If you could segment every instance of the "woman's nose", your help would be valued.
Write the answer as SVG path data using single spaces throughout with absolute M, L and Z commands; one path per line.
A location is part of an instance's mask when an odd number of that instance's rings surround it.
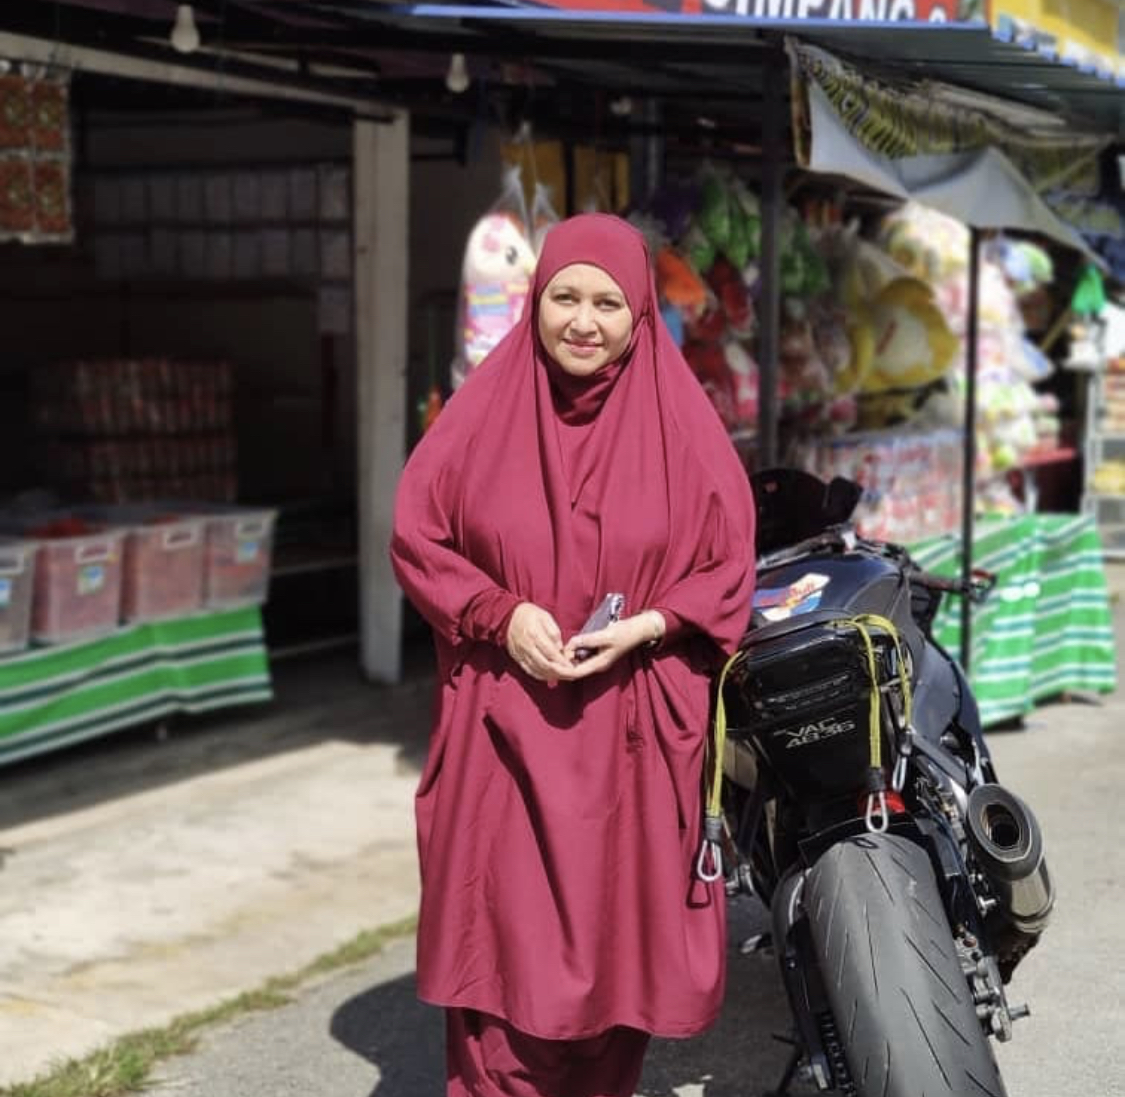
M 572 321 L 572 326 L 576 329 L 582 331 L 587 331 L 591 330 L 593 326 L 594 314 L 592 306 L 588 303 L 581 303 L 575 310 Z

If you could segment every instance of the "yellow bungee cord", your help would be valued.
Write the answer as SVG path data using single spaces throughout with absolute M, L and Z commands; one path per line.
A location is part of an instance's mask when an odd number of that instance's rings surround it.
M 834 627 L 855 629 L 864 645 L 871 690 L 871 703 L 869 707 L 869 750 L 871 781 L 879 787 L 869 790 L 865 821 L 869 830 L 885 831 L 889 822 L 882 766 L 881 697 L 872 629 L 880 630 L 888 635 L 896 651 L 903 701 L 904 725 L 909 726 L 912 719 L 912 692 L 899 633 L 891 619 L 875 614 L 864 614 L 831 622 Z M 718 679 L 713 729 L 708 745 L 711 754 L 711 780 L 706 799 L 703 837 L 696 864 L 696 875 L 705 882 L 713 882 L 723 875 L 722 847 L 723 827 L 722 796 L 723 764 L 727 730 L 727 722 L 723 690 L 729 671 L 747 655 L 740 649 L 725 662 Z

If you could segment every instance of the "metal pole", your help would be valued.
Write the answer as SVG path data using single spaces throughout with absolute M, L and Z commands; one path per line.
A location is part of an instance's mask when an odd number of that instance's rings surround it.
M 785 59 L 779 48 L 764 56 L 762 68 L 763 90 L 760 289 L 757 301 L 759 388 L 758 468 L 774 467 L 778 462 L 778 376 L 781 297 L 780 274 L 780 225 L 783 212 L 783 128 Z
M 970 227 L 970 240 L 966 350 L 965 433 L 963 449 L 962 518 L 962 580 L 966 590 L 973 573 L 973 548 L 976 450 L 976 397 L 978 354 L 979 289 L 979 255 L 980 233 L 976 227 Z M 960 661 L 966 675 L 970 670 L 972 633 L 972 603 L 966 592 L 961 598 L 961 628 Z
M 665 151 L 664 139 L 660 129 L 662 114 L 660 102 L 654 98 L 646 98 L 642 103 L 639 113 L 645 132 L 630 139 L 630 198 L 632 202 L 642 203 L 654 194 L 663 182 Z

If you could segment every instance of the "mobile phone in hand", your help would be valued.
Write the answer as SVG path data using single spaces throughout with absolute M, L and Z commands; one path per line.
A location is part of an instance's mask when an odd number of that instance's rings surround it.
M 596 632 L 619 620 L 624 609 L 624 595 L 620 593 L 609 593 L 590 616 L 582 627 L 579 634 L 584 634 Z M 575 658 L 580 661 L 584 660 L 594 654 L 594 649 L 584 648 L 577 648 L 575 652 Z

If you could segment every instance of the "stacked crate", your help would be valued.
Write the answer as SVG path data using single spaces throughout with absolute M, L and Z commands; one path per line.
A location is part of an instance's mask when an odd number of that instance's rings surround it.
M 75 360 L 33 372 L 32 413 L 40 444 L 40 461 L 45 479 L 68 497 L 104 503 L 141 502 L 156 498 L 206 499 L 230 502 L 237 496 L 237 481 L 231 369 L 228 362 L 178 361 L 166 358 Z
M 175 501 L 141 506 L 89 505 L 62 510 L 0 513 L 0 657 L 23 650 L 30 644 L 49 645 L 89 640 L 114 632 L 119 627 L 265 603 L 268 595 L 276 510 L 192 501 Z

